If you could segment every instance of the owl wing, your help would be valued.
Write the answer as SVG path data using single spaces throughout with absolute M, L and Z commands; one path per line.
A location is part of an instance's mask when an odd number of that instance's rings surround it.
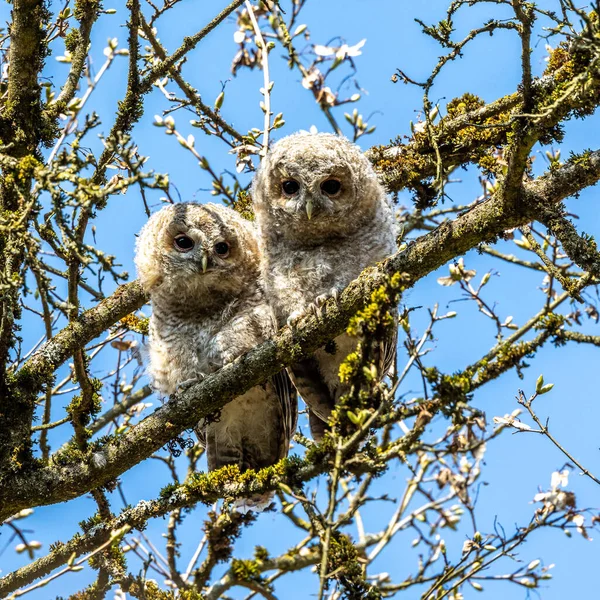
M 386 376 L 393 377 L 396 373 L 397 344 L 398 330 L 398 323 L 396 317 L 394 325 L 389 332 L 388 336 L 381 342 L 378 364 L 379 362 L 379 371 L 384 377 Z
M 332 366 L 313 356 L 294 364 L 290 369 L 290 375 L 300 395 L 308 407 L 309 425 L 312 437 L 316 442 L 320 441 L 328 428 L 327 423 L 330 414 L 342 394 L 347 391 L 340 381 L 333 387 L 327 384 L 323 375 L 324 371 L 332 371 Z M 385 339 L 381 343 L 375 362 L 382 377 L 395 375 L 396 366 L 397 342 L 397 321 Z M 336 375 L 339 368 L 339 363 L 346 357 L 338 357 L 338 361 L 334 361 Z
M 314 357 L 309 357 L 298 362 L 289 368 L 290 376 L 301 397 L 315 415 L 325 421 L 329 419 L 329 415 L 335 406 L 336 399 L 327 385 L 320 369 L 319 361 Z
M 282 371 L 268 380 L 264 385 L 253 388 L 255 398 L 261 397 L 260 404 L 264 406 L 271 402 L 276 401 L 279 408 L 277 421 L 262 423 L 262 435 L 258 435 L 258 430 L 252 428 L 243 433 L 224 437 L 220 432 L 220 427 L 218 422 L 213 426 L 207 426 L 204 419 L 195 428 L 199 445 L 206 449 L 210 471 L 227 464 L 238 464 L 242 470 L 255 469 L 274 464 L 288 454 L 290 442 L 297 426 L 297 392 L 286 372 Z M 245 417 L 241 413 L 236 419 L 239 423 Z M 269 414 L 267 410 L 265 417 Z
M 278 460 L 286 456 L 289 450 L 289 446 L 297 426 L 298 409 L 297 392 L 287 372 L 283 370 L 271 378 L 271 379 L 281 407 L 281 423 L 282 429 L 280 439 L 280 444 Z
M 194 430 L 198 440 L 198 444 L 203 448 L 206 449 L 207 440 L 205 431 L 204 420 L 197 424 Z

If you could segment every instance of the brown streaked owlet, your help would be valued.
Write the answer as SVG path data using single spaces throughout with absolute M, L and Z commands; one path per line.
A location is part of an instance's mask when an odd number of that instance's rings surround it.
M 164 207 L 152 216 L 141 231 L 137 244 L 135 260 L 140 281 L 150 296 L 152 307 L 149 330 L 150 373 L 156 388 L 164 394 L 172 394 L 184 383 L 202 379 L 272 336 L 276 329 L 273 313 L 266 299 L 260 275 L 259 251 L 254 225 L 229 208 L 213 204 L 180 203 Z M 254 387 L 222 408 L 218 420 L 199 423 L 196 429 L 200 442 L 206 448 L 209 470 L 227 465 L 238 465 L 241 470 L 256 469 L 272 465 L 288 453 L 290 441 L 296 427 L 297 411 L 296 393 L 286 373 L 282 372 L 262 385 Z
M 367 267 L 396 252 L 396 221 L 392 205 L 369 162 L 357 146 L 344 137 L 331 134 L 294 134 L 277 142 L 262 162 L 254 180 L 252 193 L 259 234 L 263 275 L 265 279 L 268 297 L 280 326 L 287 322 L 292 324 L 307 311 L 321 305 L 328 297 L 341 291 Z M 340 364 L 356 347 L 357 339 L 343 333 L 326 347 L 318 350 L 313 356 L 293 366 L 290 371 L 297 389 L 309 408 L 310 426 L 314 438 L 320 440 L 325 430 L 325 423 L 339 398 L 347 391 L 338 376 Z M 382 359 L 385 374 L 395 362 L 396 333 L 386 343 Z

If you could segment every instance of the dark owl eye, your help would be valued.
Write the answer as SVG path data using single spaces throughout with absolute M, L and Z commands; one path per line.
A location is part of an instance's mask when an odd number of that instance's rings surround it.
M 230 248 L 228 243 L 226 242 L 220 242 L 214 245 L 214 247 L 216 254 L 223 258 L 228 257 Z
M 176 249 L 181 252 L 188 252 L 194 248 L 194 242 L 189 236 L 182 234 L 175 237 L 173 242 Z
M 282 187 L 283 193 L 287 196 L 293 196 L 299 191 L 300 187 L 299 183 L 293 179 L 289 179 L 282 182 Z
M 321 191 L 329 196 L 335 196 L 340 192 L 341 188 L 341 182 L 336 179 L 328 179 L 321 183 Z

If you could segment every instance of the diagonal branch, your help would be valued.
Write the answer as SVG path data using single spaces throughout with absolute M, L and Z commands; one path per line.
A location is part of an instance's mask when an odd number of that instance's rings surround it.
M 598 251 L 596 242 L 590 237 L 584 234 L 580 235 L 577 231 L 572 221 L 562 214 L 562 208 L 550 206 L 540 212 L 537 220 L 544 224 L 548 229 L 560 242 L 565 252 L 572 261 L 580 267 L 596 276 L 600 275 L 600 252 Z
M 293 330 L 286 326 L 271 340 L 262 344 L 196 385 L 172 397 L 165 404 L 121 436 L 112 439 L 85 460 L 63 466 L 51 466 L 14 476 L 0 488 L 0 519 L 4 519 L 22 508 L 59 502 L 71 499 L 114 479 L 149 456 L 174 437 L 225 405 L 229 401 L 315 350 L 344 330 L 352 316 L 365 305 L 373 291 L 386 282 L 388 277 L 395 272 L 407 273 L 411 285 L 448 261 L 468 251 L 480 243 L 494 240 L 506 230 L 525 224 L 535 218 L 539 206 L 557 202 L 600 180 L 600 151 L 590 153 L 590 168 L 583 169 L 580 164 L 568 164 L 525 185 L 520 202 L 505 203 L 503 197 L 494 197 L 478 205 L 452 222 L 444 223 L 434 231 L 418 239 L 402 251 L 375 267 L 368 268 L 344 290 L 337 303 L 332 300 L 325 304 L 325 318 L 307 317 Z M 48 354 L 47 345 L 42 351 L 43 358 L 34 356 L 31 360 L 39 371 L 52 360 L 54 365 L 69 354 L 63 350 Z M 78 332 L 80 345 L 86 341 L 83 329 Z M 60 337 L 65 344 L 65 337 L 61 332 L 53 341 Z M 95 333 L 101 330 L 97 318 Z M 107 314 L 101 325 L 108 326 Z M 135 281 L 129 288 L 135 294 Z
M 431 127 L 445 171 L 477 160 L 482 152 L 505 145 L 512 130 L 513 138 L 511 146 L 518 151 L 513 158 L 512 172 L 508 174 L 508 186 L 513 194 L 521 184 L 523 168 L 529 155 L 527 148 L 552 130 L 555 125 L 580 110 L 592 111 L 599 101 L 597 67 L 592 63 L 587 70 L 582 64 L 577 77 L 587 77 L 586 84 L 569 91 L 560 103 L 552 102 L 553 98 L 567 87 L 570 70 L 574 69 L 571 58 L 567 57 L 562 66 L 531 83 L 531 94 L 540 100 L 537 109 L 540 114 L 520 114 L 523 104 L 523 93 L 520 91 L 452 118 L 447 117 Z M 406 144 L 398 142 L 392 145 L 371 148 L 366 154 L 373 163 L 389 191 L 395 192 L 407 187 L 413 187 L 418 190 L 424 180 L 437 175 L 439 161 L 434 147 L 427 132 L 419 132 Z M 515 131 L 519 136 L 518 144 L 514 140 Z M 527 135 L 521 130 L 526 123 Z M 529 117 L 533 122 L 524 121 L 524 117 Z
M 173 67 L 205 37 L 209 33 L 213 30 L 227 17 L 244 3 L 244 0 L 235 0 L 229 5 L 201 30 L 192 36 L 184 38 L 182 45 L 171 55 L 165 58 L 159 63 L 155 65 L 145 78 L 141 81 L 140 86 L 144 93 L 150 90 L 156 80 L 160 79 L 169 73 Z

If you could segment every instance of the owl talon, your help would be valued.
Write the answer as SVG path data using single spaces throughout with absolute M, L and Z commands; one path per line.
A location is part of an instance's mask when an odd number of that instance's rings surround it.
M 240 498 L 236 499 L 233 505 L 234 510 L 242 514 L 245 514 L 252 511 L 255 512 L 263 512 L 271 505 L 274 499 L 274 492 L 265 492 L 265 493 L 248 498 Z
M 312 315 L 318 319 L 322 317 L 322 311 L 320 307 L 315 303 L 309 303 L 304 310 L 297 310 L 291 313 L 287 320 L 287 323 L 290 327 L 295 328 L 301 319 L 308 315 Z
M 308 312 L 312 314 L 318 319 L 322 317 L 322 311 L 320 306 L 316 300 L 314 303 L 309 304 L 307 313 Z
M 339 298 L 339 293 L 337 288 L 334 287 L 330 289 L 329 293 L 322 294 L 316 297 L 314 302 L 314 306 L 318 307 L 319 313 L 319 317 L 321 314 L 321 309 L 329 299 L 333 299 L 337 305 Z
M 323 294 L 316 297 L 318 298 L 315 299 L 315 303 L 318 307 L 322 307 L 326 302 L 328 300 L 328 296 L 327 294 Z
M 196 384 L 201 382 L 206 376 L 204 373 L 198 373 L 196 377 L 188 379 L 182 382 L 177 386 L 176 391 L 177 393 L 186 391 Z
M 296 328 L 295 327 L 301 319 L 305 316 L 306 312 L 303 310 L 296 310 L 290 314 L 287 320 L 287 324 L 292 328 Z

